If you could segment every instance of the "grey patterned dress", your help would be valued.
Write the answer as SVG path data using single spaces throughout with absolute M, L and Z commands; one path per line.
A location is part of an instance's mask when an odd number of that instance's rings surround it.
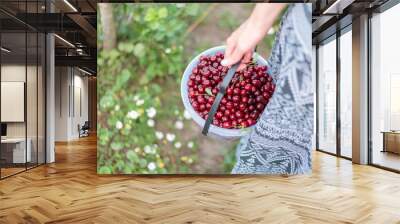
M 231 173 L 236 174 L 284 174 L 288 175 L 310 173 L 311 169 L 311 154 L 313 126 L 313 91 L 311 67 L 311 57 L 312 53 L 311 40 L 311 4 L 293 4 L 288 9 L 282 19 L 280 30 L 277 34 L 271 55 L 268 61 L 270 72 L 276 84 L 275 92 L 255 127 L 248 136 L 243 138 L 237 148 L 237 163 Z

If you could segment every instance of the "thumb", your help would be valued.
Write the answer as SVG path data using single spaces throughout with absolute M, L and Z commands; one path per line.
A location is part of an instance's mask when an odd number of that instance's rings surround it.
M 244 54 L 239 48 L 235 48 L 232 54 L 231 53 L 228 57 L 221 61 L 221 65 L 224 66 L 230 66 L 234 64 L 235 64 L 241 60 Z

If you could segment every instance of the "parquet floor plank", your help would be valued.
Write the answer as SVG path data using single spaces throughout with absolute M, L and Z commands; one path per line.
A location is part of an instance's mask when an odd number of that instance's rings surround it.
M 100 176 L 96 174 L 96 141 L 95 136 L 68 143 L 56 144 L 56 163 L 42 166 L 0 181 L 0 223 L 166 223 L 316 223 L 400 223 L 400 175 L 372 167 L 352 164 L 351 162 L 318 152 L 313 152 L 313 173 L 309 175 L 288 177 L 243 175 L 239 176 L 159 176 L 155 177 L 137 176 Z

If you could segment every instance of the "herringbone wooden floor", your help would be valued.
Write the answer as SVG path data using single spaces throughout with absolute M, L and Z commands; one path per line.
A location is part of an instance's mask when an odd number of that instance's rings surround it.
M 0 181 L 0 223 L 175 223 L 374 223 L 400 223 L 400 175 L 368 166 L 352 165 L 350 161 L 336 158 L 332 156 L 316 152 L 313 156 L 313 174 L 308 176 L 284 177 L 258 176 L 185 176 L 179 177 L 97 176 L 96 171 L 96 139 L 92 137 L 80 141 L 57 145 L 57 163 L 40 167 L 7 179 Z

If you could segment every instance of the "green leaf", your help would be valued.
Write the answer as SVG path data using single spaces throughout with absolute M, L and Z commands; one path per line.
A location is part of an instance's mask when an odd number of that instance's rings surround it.
M 109 167 L 105 166 L 103 166 L 99 168 L 98 171 L 99 174 L 111 174 L 112 172 L 112 171 Z
M 159 9 L 158 14 L 159 18 L 166 18 L 168 16 L 168 12 L 167 8 L 163 7 Z
M 127 157 L 130 161 L 134 162 L 138 162 L 139 160 L 139 159 L 138 155 L 133 151 L 131 150 L 127 152 Z
M 113 88 L 114 91 L 122 89 L 127 83 L 131 76 L 131 74 L 130 70 L 126 69 L 124 69 L 119 76 L 117 76 L 116 82 Z
M 123 42 L 118 44 L 118 48 L 120 51 L 127 52 L 129 53 L 134 51 L 135 47 L 135 45 L 131 43 L 125 43 Z
M 144 19 L 146 20 L 144 21 L 150 22 L 157 19 L 157 13 L 155 9 L 156 8 L 149 8 L 147 11 Z
M 209 87 L 205 89 L 205 91 L 208 95 L 213 96 L 211 89 L 211 87 L 210 89 Z
M 145 168 L 147 166 L 147 162 L 145 158 L 144 160 L 143 158 L 139 160 L 139 163 L 140 167 Z
M 100 102 L 99 103 L 101 108 L 105 108 L 104 109 L 113 107 L 115 102 L 114 101 L 113 97 L 111 96 L 113 95 L 108 94 L 100 98 Z
M 139 57 L 144 57 L 145 53 L 145 47 L 143 43 L 139 43 L 137 44 L 136 44 L 133 50 L 133 52 L 135 56 L 141 58 Z
M 108 56 L 110 60 L 111 61 L 115 60 L 118 56 L 119 57 L 120 54 L 119 53 L 116 49 L 112 49 L 108 54 Z
M 111 147 L 113 150 L 117 150 L 117 151 L 122 149 L 123 148 L 123 144 L 120 142 L 113 142 L 111 143 Z
M 117 169 L 117 170 L 122 171 L 123 170 L 125 166 L 125 162 L 122 160 L 118 160 L 115 166 Z

